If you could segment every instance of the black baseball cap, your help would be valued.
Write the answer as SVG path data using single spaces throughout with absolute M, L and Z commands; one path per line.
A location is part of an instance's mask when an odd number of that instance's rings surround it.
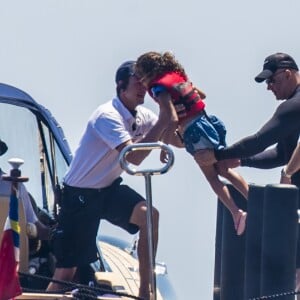
M 1 156 L 6 153 L 6 152 L 8 149 L 8 148 L 5 142 L 3 142 L 0 138 L 0 156 Z
M 295 61 L 290 55 L 283 53 L 276 53 L 269 56 L 264 60 L 263 71 L 258 74 L 255 78 L 255 81 L 259 83 L 271 77 L 277 70 L 278 69 L 283 68 L 290 69 L 299 70 L 297 65 Z
M 115 80 L 117 84 L 121 81 L 127 80 L 130 76 L 134 75 L 134 66 L 136 62 L 134 61 L 127 61 L 123 63 L 122 63 L 117 70 L 115 78 Z

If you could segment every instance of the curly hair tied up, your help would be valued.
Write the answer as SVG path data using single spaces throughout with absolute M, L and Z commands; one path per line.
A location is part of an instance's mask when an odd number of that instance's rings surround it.
M 141 78 L 145 77 L 153 79 L 158 77 L 166 73 L 171 72 L 176 72 L 184 76 L 187 80 L 187 76 L 182 65 L 175 59 L 174 55 L 170 52 L 159 53 L 159 52 L 150 51 L 141 55 L 137 60 L 135 67 L 135 72 Z

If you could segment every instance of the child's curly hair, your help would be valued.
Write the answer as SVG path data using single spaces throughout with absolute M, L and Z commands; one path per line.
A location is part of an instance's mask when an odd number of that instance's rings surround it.
M 170 52 L 159 53 L 159 52 L 150 51 L 143 54 L 137 59 L 135 66 L 135 71 L 136 75 L 140 78 L 147 78 L 153 80 L 160 77 L 169 72 L 174 72 L 178 73 L 183 76 L 185 80 L 189 80 L 182 65 L 175 59 L 174 55 Z M 205 99 L 206 97 L 205 93 L 197 87 L 193 87 L 198 93 L 202 99 Z
M 181 74 L 187 81 L 187 76 L 181 64 L 175 59 L 174 55 L 170 52 L 159 53 L 159 52 L 150 51 L 141 55 L 137 60 L 135 67 L 135 72 L 137 76 L 141 78 L 146 77 L 152 79 L 156 78 L 169 72 L 175 72 Z

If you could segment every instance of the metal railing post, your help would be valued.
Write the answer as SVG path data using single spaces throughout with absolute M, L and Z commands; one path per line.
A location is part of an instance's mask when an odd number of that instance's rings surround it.
M 152 206 L 152 200 L 151 177 L 153 175 L 158 175 L 166 173 L 172 166 L 174 162 L 174 154 L 170 147 L 160 142 L 155 143 L 146 143 L 132 144 L 125 147 L 120 153 L 119 159 L 121 166 L 127 173 L 131 175 L 144 176 L 145 180 L 146 194 L 147 218 L 147 226 L 149 261 L 149 266 L 150 284 L 149 289 L 150 295 L 153 295 L 153 299 L 156 300 L 156 287 L 155 264 L 153 234 Z M 168 161 L 162 168 L 158 169 L 147 169 L 137 170 L 130 167 L 126 157 L 130 152 L 135 151 L 148 151 L 154 149 L 160 149 L 166 151 L 168 155 Z

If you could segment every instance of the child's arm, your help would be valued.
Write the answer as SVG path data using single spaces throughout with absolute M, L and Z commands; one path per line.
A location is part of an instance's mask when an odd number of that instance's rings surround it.
M 176 130 L 178 126 L 178 118 L 174 105 L 173 105 L 171 96 L 167 91 L 163 91 L 158 94 L 155 98 L 155 99 L 160 105 L 164 110 L 166 114 L 166 116 L 169 120 L 169 124 L 165 131 L 164 132 L 161 140 L 165 143 L 167 144 L 171 144 L 174 139 Z
M 166 112 L 169 119 L 169 125 L 164 132 L 160 140 L 167 144 L 171 144 L 177 147 L 184 147 L 179 135 L 177 133 L 178 121 L 178 117 L 174 106 L 172 100 L 171 95 L 166 91 L 165 87 L 161 86 L 156 86 L 152 88 L 153 97 Z
M 183 145 L 179 137 L 180 136 L 177 136 L 176 132 L 178 125 L 178 117 L 174 106 L 172 100 L 171 96 L 167 91 L 163 91 L 158 94 L 155 98 L 155 99 L 159 104 L 167 113 L 167 118 L 169 119 L 169 123 L 168 127 L 164 131 L 160 140 L 166 144 L 171 144 L 178 147 L 183 147 Z M 169 158 L 168 159 L 168 154 L 163 150 L 162 150 L 160 155 L 160 159 L 162 163 L 167 163 Z

